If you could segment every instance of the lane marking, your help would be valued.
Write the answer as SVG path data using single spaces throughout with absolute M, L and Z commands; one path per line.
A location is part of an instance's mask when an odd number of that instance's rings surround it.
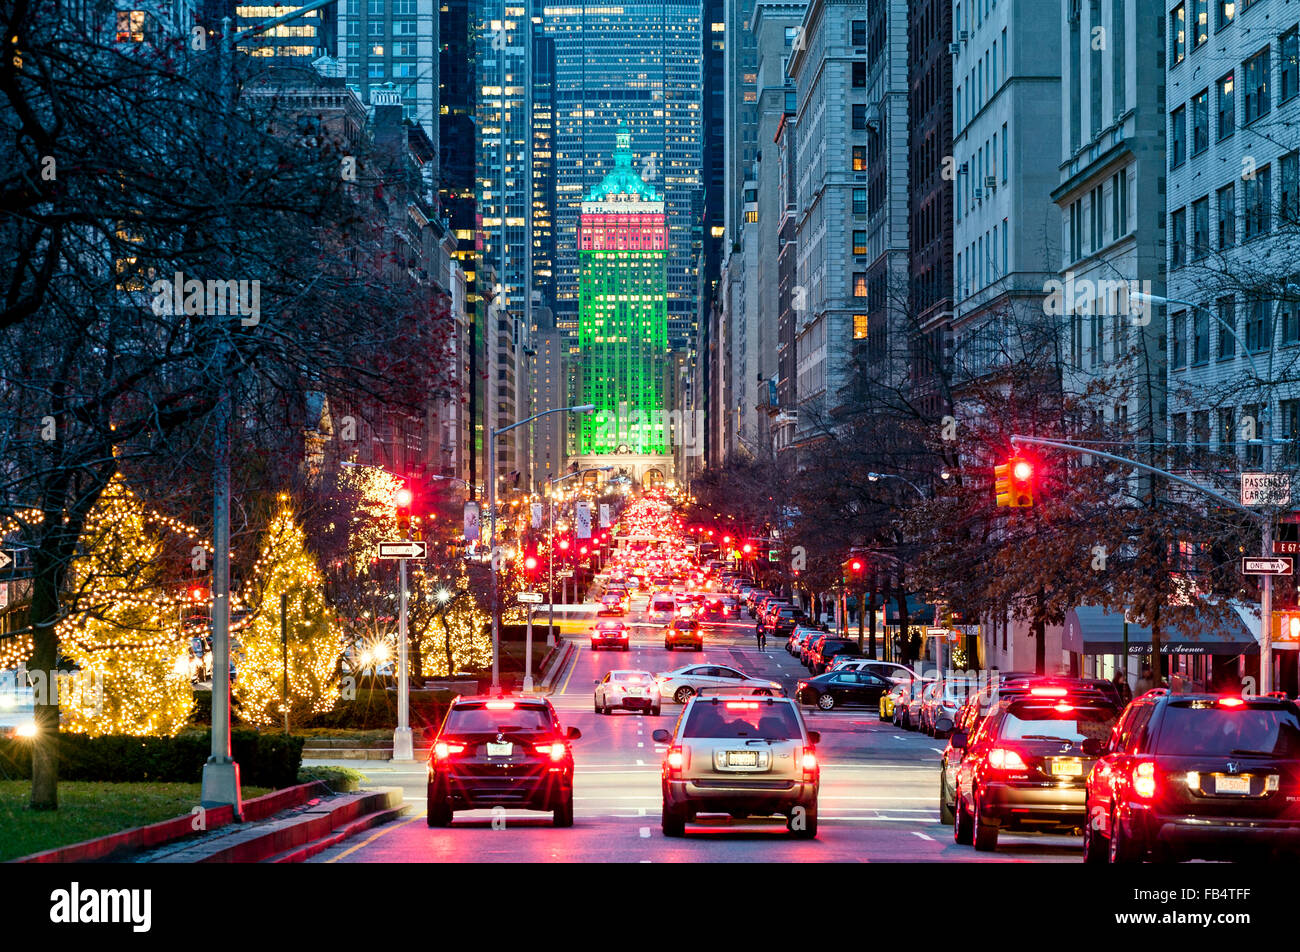
M 637 746 L 639 747 L 637 748 L 644 748 L 644 745 L 645 746 L 643 742 L 638 742 Z M 642 763 L 639 760 L 638 763 Z
M 637 766 L 645 766 L 645 764 L 643 760 L 638 759 L 636 763 L 637 763 Z
M 640 838 L 649 838 L 651 834 L 650 833 L 650 827 L 641 827 L 639 832 Z
M 426 813 L 421 813 L 405 821 L 395 822 L 386 825 L 379 831 L 362 842 L 357 844 L 325 862 L 334 863 L 361 849 L 383 836 L 399 828 L 425 817 Z
M 913 835 L 924 840 L 934 842 L 933 838 L 926 834 L 922 832 L 918 831 L 911 831 Z
M 575 649 L 570 664 L 570 669 L 566 677 L 563 685 L 559 693 L 562 694 L 567 694 L 567 689 L 571 678 L 577 667 L 578 658 L 583 647 L 581 644 L 575 644 Z

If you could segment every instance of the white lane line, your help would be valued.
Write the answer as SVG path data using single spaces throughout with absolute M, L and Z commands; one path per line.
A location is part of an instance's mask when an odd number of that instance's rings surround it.
M 644 859 L 639 861 L 639 863 L 644 864 L 650 864 L 652 861 L 649 859 Z
M 645 766 L 644 761 L 642 760 L 637 760 L 637 766 Z
M 937 753 L 943 754 L 944 750 L 943 748 L 931 747 L 932 748 L 929 748 Z
M 638 808 L 638 813 L 641 817 L 646 815 L 646 809 L 644 808 Z
M 637 748 L 644 748 L 644 742 L 638 742 L 637 746 L 639 747 Z M 637 762 L 640 763 L 640 761 Z
M 918 831 L 911 831 L 913 835 L 924 840 L 934 842 L 933 838 L 922 832 Z
M 650 827 L 641 827 L 639 832 L 640 838 L 650 838 Z

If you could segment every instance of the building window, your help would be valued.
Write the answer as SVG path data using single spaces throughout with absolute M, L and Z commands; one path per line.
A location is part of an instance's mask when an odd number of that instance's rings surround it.
M 1208 0 L 1193 0 L 1193 14 L 1194 46 L 1198 47 L 1207 41 L 1209 36 Z
M 853 272 L 853 296 L 856 298 L 863 298 L 867 297 L 867 281 L 865 272 Z
M 851 45 L 855 47 L 861 47 L 866 45 L 866 20 L 853 20 L 851 23 Z
M 852 197 L 853 214 L 858 215 L 865 215 L 867 210 L 867 190 L 864 188 L 853 188 Z
M 138 10 L 125 10 L 116 12 L 116 41 L 120 43 L 132 42 L 141 43 L 145 41 L 145 12 Z
M 1224 408 L 1219 410 L 1218 416 L 1219 422 L 1218 447 L 1221 453 L 1236 456 L 1235 412 L 1233 408 Z
M 1192 98 L 1192 154 L 1195 155 L 1207 150 L 1209 142 L 1209 125 L 1208 98 L 1209 90 L 1205 89 Z
M 856 172 L 859 171 L 865 171 L 867 167 L 866 146 L 852 146 L 852 170 Z
M 1220 297 L 1216 302 L 1216 311 L 1219 319 L 1218 326 L 1218 337 L 1217 360 L 1223 360 L 1234 357 L 1236 352 L 1236 326 L 1235 299 L 1231 296 Z M 1226 328 L 1231 328 L 1231 334 Z
M 1280 185 L 1279 216 L 1283 222 L 1293 225 L 1300 221 L 1300 152 L 1293 152 L 1279 159 Z
M 1127 170 L 1113 174 L 1111 182 L 1112 216 L 1112 240 L 1117 240 L 1128 232 L 1127 222 L 1128 212 L 1128 183 Z
M 1192 360 L 1194 365 L 1201 365 L 1209 362 L 1209 313 L 1202 309 L 1198 309 L 1193 312 L 1193 339 Z
M 1258 352 L 1268 349 L 1272 337 L 1270 321 L 1270 302 L 1262 298 L 1255 298 L 1247 301 L 1247 312 L 1244 342 L 1247 351 Z
M 1287 444 L 1279 449 L 1284 455 L 1284 463 L 1293 467 L 1300 459 L 1300 400 L 1283 400 L 1279 404 L 1280 416 L 1278 423 L 1278 431 Z
M 1170 168 L 1176 168 L 1182 165 L 1186 157 L 1186 108 L 1181 106 L 1171 112 L 1170 151 Z
M 1292 290 L 1287 298 L 1279 300 L 1279 319 L 1281 324 L 1283 343 L 1288 344 L 1300 343 L 1300 300 Z M 1289 279 L 1291 284 L 1300 285 L 1300 275 L 1294 275 Z
M 1300 84 L 1300 32 L 1295 26 L 1280 36 L 1279 43 L 1279 102 L 1284 102 L 1294 97 Z
M 852 64 L 851 80 L 853 88 L 865 88 L 866 84 L 866 63 L 863 61 L 854 61 Z
M 1235 182 L 1227 185 L 1217 191 L 1217 198 L 1218 216 L 1217 221 L 1218 245 L 1220 249 L 1231 248 L 1236 242 L 1235 187 Z
M 1186 311 L 1178 311 L 1170 317 L 1171 366 L 1175 369 L 1182 369 L 1186 364 L 1186 321 L 1187 315 Z
M 1172 430 L 1171 441 L 1173 445 L 1172 468 L 1177 469 L 1184 468 L 1187 464 L 1188 419 L 1186 413 L 1172 414 Z
M 1192 239 L 1191 254 L 1193 260 L 1199 260 L 1208 256 L 1209 246 L 1209 197 L 1206 196 L 1192 203 Z
M 866 109 L 865 104 L 853 104 L 851 108 L 852 110 L 852 129 L 856 131 L 866 130 Z
M 1245 221 L 1245 239 L 1248 240 L 1271 231 L 1271 169 L 1267 166 L 1256 170 L 1253 176 L 1245 179 L 1244 213 Z
M 1217 0 L 1217 29 L 1220 30 L 1231 24 L 1235 17 L 1236 7 L 1236 0 Z
M 862 256 L 867 254 L 866 230 L 853 230 L 852 234 L 853 254 L 856 256 Z
M 1170 58 L 1171 66 L 1175 66 L 1182 62 L 1186 53 L 1186 37 L 1185 4 L 1180 3 L 1169 13 L 1170 25 Z
M 1218 139 L 1222 140 L 1232 135 L 1235 129 L 1235 107 L 1234 74 L 1230 73 L 1218 80 L 1217 87 L 1218 126 L 1217 131 Z
M 1186 209 L 1180 209 L 1173 212 L 1171 216 L 1170 247 L 1170 268 L 1176 268 L 1182 266 L 1185 261 L 1186 229 Z
M 1244 63 L 1243 78 L 1245 100 L 1244 121 L 1247 125 L 1269 112 L 1271 107 L 1268 85 L 1270 66 L 1270 50 L 1266 48 Z
M 856 340 L 862 340 L 867 338 L 868 334 L 868 318 L 866 314 L 854 314 L 852 319 L 853 321 L 853 338 Z

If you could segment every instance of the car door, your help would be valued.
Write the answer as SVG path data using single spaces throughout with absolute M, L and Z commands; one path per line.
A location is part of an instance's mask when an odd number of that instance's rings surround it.
M 735 686 L 746 680 L 746 676 L 736 670 L 723 666 L 716 666 L 711 669 L 713 672 L 714 683 L 719 686 Z
M 878 705 L 880 697 L 892 686 L 888 680 L 872 672 L 865 670 L 860 670 L 848 673 L 854 680 L 854 700 L 858 703 L 870 705 Z
M 601 704 L 605 703 L 608 686 L 612 679 L 612 671 L 605 675 L 596 688 L 597 702 Z

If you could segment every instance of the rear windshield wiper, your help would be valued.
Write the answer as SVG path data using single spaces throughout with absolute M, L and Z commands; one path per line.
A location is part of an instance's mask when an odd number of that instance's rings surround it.
M 1269 757 L 1278 756 L 1274 751 L 1268 751 L 1245 749 L 1233 749 L 1230 753 L 1233 755 L 1243 755 Z
M 1042 735 L 1032 734 L 1030 735 L 1022 735 L 1020 739 L 1039 739 L 1056 741 L 1062 743 L 1068 743 L 1073 744 L 1079 742 L 1056 735 Z

